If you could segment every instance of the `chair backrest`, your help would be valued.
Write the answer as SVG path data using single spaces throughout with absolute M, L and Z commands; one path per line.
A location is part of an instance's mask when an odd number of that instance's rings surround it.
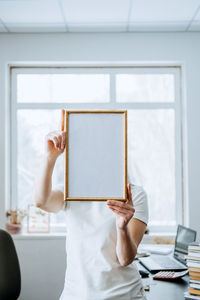
M 3 300 L 16 300 L 19 296 L 21 288 L 21 279 L 20 268 L 18 259 L 14 243 L 11 236 L 8 232 L 5 231 L 0 229 L 0 299 Z

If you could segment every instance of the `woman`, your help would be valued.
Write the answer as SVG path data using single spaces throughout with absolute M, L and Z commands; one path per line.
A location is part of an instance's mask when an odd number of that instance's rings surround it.
M 66 240 L 67 266 L 64 289 L 59 300 L 134 300 L 138 299 L 142 300 L 146 299 L 138 270 L 133 261 L 137 252 L 137 248 L 144 234 L 148 220 L 148 211 L 146 194 L 142 188 L 134 185 L 128 184 L 128 201 L 122 202 L 108 199 L 106 202 L 90 202 L 86 201 L 72 202 L 68 202 L 65 208 L 63 190 L 52 190 L 51 184 L 53 170 L 58 156 L 64 152 L 65 146 L 64 117 L 64 112 L 62 109 L 62 120 L 61 131 L 56 131 L 49 133 L 46 137 L 46 149 L 44 159 L 39 173 L 35 181 L 34 190 L 34 200 L 37 206 L 46 211 L 51 212 L 59 212 L 64 206 L 66 211 L 67 233 Z

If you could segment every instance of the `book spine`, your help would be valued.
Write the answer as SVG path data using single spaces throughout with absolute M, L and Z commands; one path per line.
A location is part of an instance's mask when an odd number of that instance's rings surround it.
M 200 290 L 195 289 L 193 288 L 189 288 L 189 293 L 196 295 L 200 295 Z

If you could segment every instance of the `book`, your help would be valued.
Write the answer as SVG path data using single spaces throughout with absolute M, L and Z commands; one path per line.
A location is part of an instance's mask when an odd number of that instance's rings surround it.
M 200 290 L 200 284 L 192 283 L 190 283 L 190 288 L 191 288 L 195 289 Z
M 200 274 L 200 268 L 192 267 L 187 268 L 189 269 L 189 271 L 199 272 Z
M 200 243 L 196 242 L 192 242 L 194 243 L 190 243 L 188 247 L 188 251 L 190 252 L 191 251 L 200 251 Z
M 198 280 L 190 279 L 190 283 L 199 283 L 200 285 L 200 280 Z
M 190 267 L 195 267 L 200 268 L 200 262 L 195 261 L 187 260 L 187 266 Z
M 195 300 L 200 300 L 200 296 L 194 295 L 189 294 L 188 291 L 184 293 L 185 300 L 186 299 L 192 300 L 190 299 Z
M 195 242 L 188 245 L 188 254 L 183 257 L 185 257 L 189 272 L 190 279 L 188 291 L 184 293 L 185 300 L 186 299 L 198 299 L 200 300 L 200 243 Z
M 195 252 L 193 255 L 189 254 L 188 255 L 184 255 L 184 258 L 187 259 L 191 260 L 200 261 L 200 254 L 198 257 L 198 254 L 197 256 Z
M 190 295 L 191 294 L 198 295 L 200 296 L 200 290 L 196 289 L 190 287 L 189 290 Z
M 197 273 L 194 272 L 189 272 L 189 275 L 191 279 L 200 280 L 200 274 L 199 276 L 195 274 Z
M 188 256 L 193 256 L 200 257 L 200 251 L 189 251 L 188 254 Z

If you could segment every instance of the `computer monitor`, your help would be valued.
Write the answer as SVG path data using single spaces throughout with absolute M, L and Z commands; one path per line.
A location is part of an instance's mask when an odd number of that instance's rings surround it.
M 188 245 L 196 240 L 196 231 L 193 230 L 189 228 L 185 227 L 181 225 L 178 225 L 176 237 L 175 244 L 174 253 L 174 257 L 182 263 L 186 264 L 186 259 L 185 261 L 184 255 L 188 253 Z

